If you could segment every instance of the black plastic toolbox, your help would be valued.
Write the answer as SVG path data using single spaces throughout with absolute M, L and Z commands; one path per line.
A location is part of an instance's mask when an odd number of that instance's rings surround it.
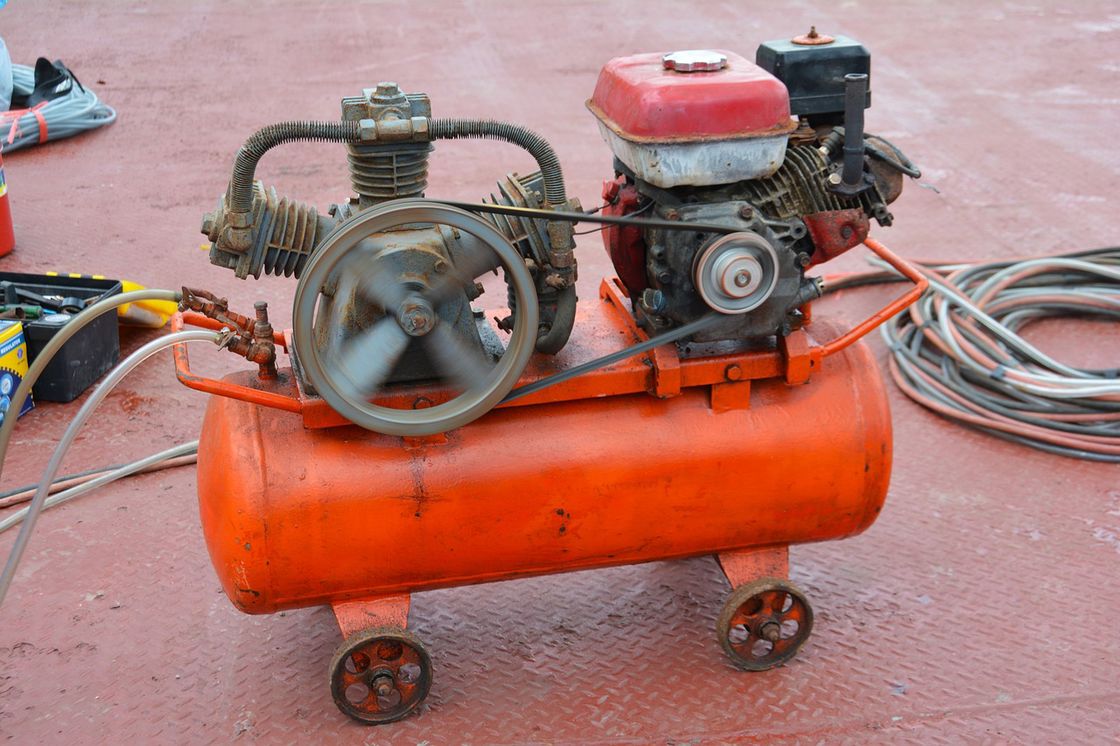
M 118 362 L 120 353 L 117 313 L 110 311 L 101 315 L 67 341 L 47 366 L 33 388 L 33 395 L 37 401 L 70 402 Z M 12 285 L 0 285 L 4 304 L 33 303 L 18 294 L 17 288 L 41 295 L 80 299 L 86 305 L 121 292 L 122 285 L 118 280 L 0 272 L 0 283 L 7 282 Z M 71 315 L 44 309 L 43 318 L 23 320 L 29 359 L 33 363 L 42 349 L 70 320 Z

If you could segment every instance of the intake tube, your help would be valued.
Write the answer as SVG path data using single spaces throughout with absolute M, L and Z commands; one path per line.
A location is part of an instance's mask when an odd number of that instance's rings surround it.
M 501 121 L 468 119 L 429 119 L 430 139 L 486 138 L 502 140 L 518 146 L 527 151 L 537 162 L 542 177 L 545 201 L 555 210 L 564 210 L 568 208 L 563 176 L 558 156 L 544 137 L 525 127 Z M 573 328 L 575 315 L 576 295 L 574 284 L 569 284 L 560 290 L 556 312 L 551 325 L 537 340 L 536 350 L 544 354 L 555 354 L 565 345 Z M 568 274 L 569 283 L 574 283 L 576 275 L 576 265 L 573 249 L 571 223 L 549 222 L 549 250 L 550 260 L 554 267 Z
M 566 345 L 574 326 L 577 301 L 576 289 L 574 285 L 559 289 L 558 294 L 555 313 L 548 330 L 539 336 L 536 342 L 536 350 L 542 354 L 555 355 Z

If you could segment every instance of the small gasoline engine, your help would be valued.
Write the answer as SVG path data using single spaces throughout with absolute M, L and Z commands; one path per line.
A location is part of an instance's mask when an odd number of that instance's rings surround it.
M 230 330 L 229 348 L 260 367 L 215 381 L 191 373 L 184 348 L 176 348 L 177 373 L 186 385 L 211 393 L 197 460 L 202 525 L 215 567 L 232 602 L 249 614 L 330 603 L 345 637 L 330 667 L 331 694 L 343 712 L 365 723 L 392 722 L 418 707 L 433 683 L 430 654 L 407 628 L 409 594 L 419 590 L 595 567 L 715 553 L 733 589 L 717 621 L 718 640 L 737 666 L 754 671 L 791 659 L 810 633 L 814 616 L 806 596 L 788 580 L 788 545 L 848 536 L 869 527 L 885 500 L 891 461 L 890 415 L 879 373 L 869 353 L 855 341 L 916 297 L 923 281 L 912 268 L 868 236 L 870 219 L 887 226 L 904 177 L 920 174 L 891 142 L 864 132 L 864 110 L 870 103 L 868 52 L 851 39 L 812 33 L 759 46 L 755 63 L 728 51 L 693 50 L 619 57 L 604 66 L 588 106 L 615 158 L 602 207 L 587 211 L 567 193 L 558 157 L 545 139 L 520 125 L 488 120 L 433 118 L 430 99 L 386 81 L 342 102 L 339 122 L 285 122 L 259 130 L 240 148 L 227 191 L 203 223 L 212 262 L 244 278 L 270 274 L 297 278 L 291 331 L 274 332 L 263 304 L 248 318 L 207 292 L 185 289 L 181 322 Z M 910 292 L 845 334 L 811 320 L 810 304 L 823 290 L 811 269 L 861 242 L 917 284 Z M 489 199 L 473 205 L 425 198 L 433 142 L 488 137 L 521 146 L 538 162 L 538 173 L 506 176 Z M 299 139 L 345 143 L 353 196 L 322 213 L 254 181 L 256 164 L 269 149 Z M 576 223 L 598 224 L 618 277 L 603 279 L 597 297 L 577 303 Z M 276 367 L 276 347 L 286 350 L 291 367 Z

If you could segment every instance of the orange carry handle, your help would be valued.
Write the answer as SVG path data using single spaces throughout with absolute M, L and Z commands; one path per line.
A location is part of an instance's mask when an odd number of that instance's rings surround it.
M 847 332 L 833 340 L 821 346 L 822 356 L 827 357 L 845 349 L 917 300 L 928 288 L 928 279 L 914 266 L 891 251 L 883 244 L 871 238 L 866 238 L 864 245 L 907 279 L 915 283 L 912 288 L 857 325 Z
M 186 344 L 179 343 L 172 346 L 173 356 L 177 379 L 188 388 L 210 394 L 237 399 L 251 403 L 297 413 L 302 410 L 298 399 L 281 394 L 232 383 L 228 381 L 202 377 L 191 372 Z M 225 327 L 219 322 L 197 313 L 188 311 L 174 314 L 171 320 L 172 333 L 181 330 L 185 322 L 198 327 L 216 330 L 220 330 Z M 277 333 L 274 337 L 280 345 L 284 345 L 282 333 Z

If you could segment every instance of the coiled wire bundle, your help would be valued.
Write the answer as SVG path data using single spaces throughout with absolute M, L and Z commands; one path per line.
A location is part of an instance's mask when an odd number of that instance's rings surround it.
M 101 102 L 93 91 L 78 84 L 75 79 L 70 78 L 68 82 L 70 86 L 69 90 L 56 97 L 30 108 L 0 112 L 0 152 L 6 153 L 31 145 L 72 136 L 88 130 L 111 124 L 118 117 L 115 110 Z M 35 68 L 27 66 L 12 64 L 13 99 L 30 96 L 35 87 Z
M 930 280 L 930 290 L 915 304 L 880 328 L 891 353 L 890 370 L 894 381 L 908 397 L 943 416 L 999 437 L 1054 453 L 1090 460 L 1120 462 L 1120 369 L 1092 370 L 1073 367 L 1051 357 L 1019 335 L 1028 323 L 1044 318 L 1069 316 L 1120 321 L 1120 247 L 1050 257 L 959 265 L 924 264 L 923 270 Z M 895 280 L 889 271 L 845 276 L 827 286 L 829 291 Z

